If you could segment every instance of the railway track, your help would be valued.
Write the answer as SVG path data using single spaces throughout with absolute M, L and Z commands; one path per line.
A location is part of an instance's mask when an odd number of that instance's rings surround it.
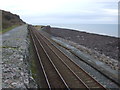
M 30 33 L 35 49 L 37 53 L 38 58 L 41 66 L 44 73 L 44 74 L 48 88 L 69 88 L 67 89 L 74 88 L 83 88 L 89 90 L 93 89 L 94 88 L 101 88 L 102 90 L 106 90 L 103 86 L 90 76 L 87 72 L 82 69 L 76 64 L 68 57 L 53 44 L 52 44 L 50 40 L 43 35 L 38 31 L 36 30 L 31 26 L 29 26 L 30 28 Z

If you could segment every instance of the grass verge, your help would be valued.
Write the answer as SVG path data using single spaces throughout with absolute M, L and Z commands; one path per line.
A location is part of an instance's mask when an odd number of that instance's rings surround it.
M 9 31 L 18 26 L 20 25 L 14 25 L 10 27 L 2 30 L 1 29 L 0 34 L 4 34 L 5 32 Z
M 42 25 L 36 25 L 34 26 L 37 30 L 41 30 L 39 29 L 45 26 Z

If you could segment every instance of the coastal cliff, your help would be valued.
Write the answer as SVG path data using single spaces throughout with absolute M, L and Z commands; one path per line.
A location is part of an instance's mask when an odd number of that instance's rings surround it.
M 21 19 L 20 20 L 20 16 L 16 14 L 12 14 L 12 13 L 7 11 L 1 10 L 2 12 L 2 29 L 5 29 L 13 26 L 14 25 L 21 25 L 26 23 Z

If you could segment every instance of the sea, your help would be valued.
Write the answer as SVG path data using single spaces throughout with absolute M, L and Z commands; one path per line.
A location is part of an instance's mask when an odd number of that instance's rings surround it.
M 115 37 L 119 37 L 120 35 L 118 33 L 118 24 L 50 24 L 50 26 L 55 27 L 62 28 L 73 29 L 78 31 L 82 31 L 92 33 L 103 35 L 105 35 Z

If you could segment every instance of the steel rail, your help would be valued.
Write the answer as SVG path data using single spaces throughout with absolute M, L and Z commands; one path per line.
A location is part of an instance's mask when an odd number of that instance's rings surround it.
M 45 53 L 49 59 L 49 60 L 53 66 L 55 70 L 59 76 L 65 86 L 68 90 L 70 90 L 69 86 L 67 84 L 59 72 L 54 64 L 49 56 L 41 43 L 35 34 L 34 35 L 36 38 L 39 44 L 42 48 Z
M 60 58 L 56 53 L 45 41 L 46 40 L 43 40 L 42 36 L 41 38 L 43 41 L 50 49 L 59 59 L 69 70 L 73 73 L 73 76 L 74 74 L 76 78 L 89 90 L 90 90 L 88 86 L 82 81 L 84 80 L 81 80 L 73 70 Z
M 30 31 L 30 35 L 32 39 L 33 43 L 34 46 L 38 57 L 40 63 L 42 68 L 42 70 L 44 74 L 48 87 L 49 89 L 50 87 L 50 90 L 51 90 L 51 87 L 49 81 L 48 82 L 48 77 L 47 76 L 43 65 L 39 54 L 38 51 L 37 47 L 35 43 L 35 41 L 32 35 L 31 30 Z
M 49 39 L 42 34 L 38 31 L 38 33 L 48 41 L 49 41 L 50 45 L 51 44 L 57 49 L 66 57 L 78 67 L 85 73 L 98 84 L 103 88 L 106 89 L 104 86 L 97 81 L 87 72 L 82 68 L 75 62 L 70 58 L 62 51 L 51 42 L 50 39 Z

